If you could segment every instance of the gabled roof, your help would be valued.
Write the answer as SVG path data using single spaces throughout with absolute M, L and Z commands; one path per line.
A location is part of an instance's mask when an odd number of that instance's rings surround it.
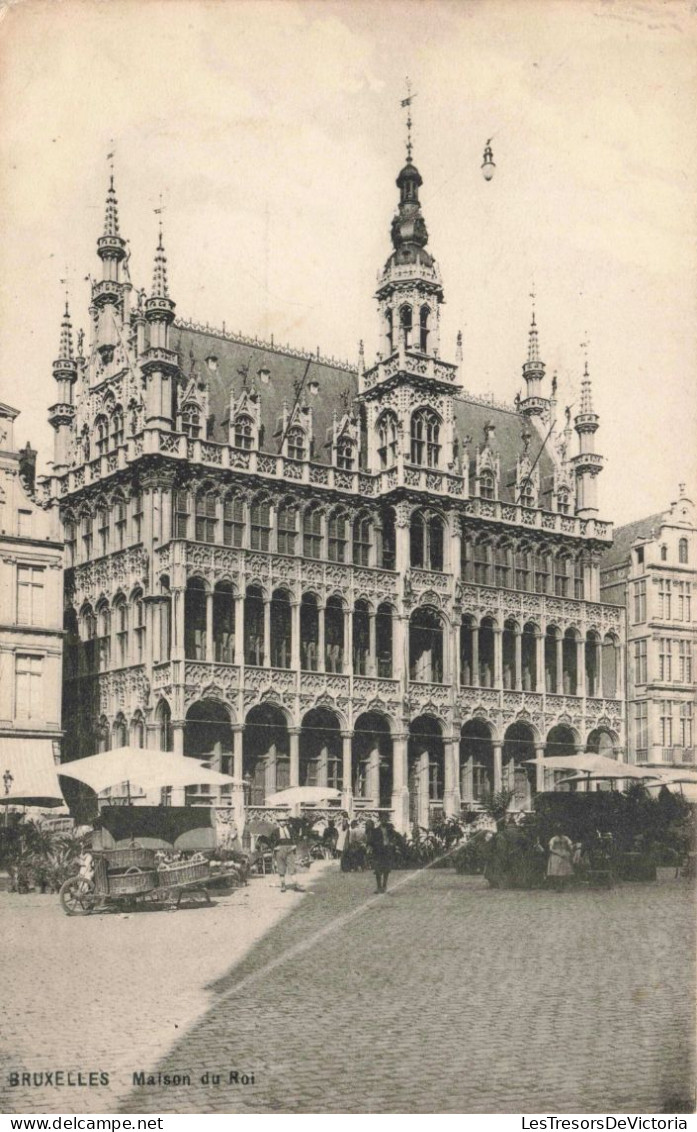
M 470 462 L 470 476 L 474 476 L 476 452 L 482 447 L 485 437 L 484 426 L 490 421 L 495 427 L 495 441 L 500 460 L 499 498 L 504 502 L 516 502 L 516 463 L 524 448 L 522 434 L 526 427 L 533 433 L 529 449 L 530 458 L 534 464 L 543 442 L 538 433 L 530 428 L 529 422 L 514 410 L 469 399 L 465 396 L 454 398 L 455 430 L 460 441 L 467 436 L 471 437 L 468 447 Z M 545 446 L 535 467 L 535 474 L 539 473 L 540 493 L 539 503 L 546 508 L 550 508 L 553 485 L 554 465 L 551 455 Z
M 658 530 L 663 522 L 665 513 L 661 512 L 614 529 L 613 544 L 603 555 L 601 566 L 601 572 L 628 561 L 633 544 L 639 538 L 648 538 L 653 530 Z

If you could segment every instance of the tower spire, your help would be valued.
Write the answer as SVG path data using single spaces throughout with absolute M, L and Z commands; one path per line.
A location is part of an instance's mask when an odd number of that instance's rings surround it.
M 58 358 L 62 361 L 73 361 L 73 350 L 72 327 L 70 316 L 68 297 L 66 293 L 65 305 L 65 309 L 61 325 L 59 353 Z
M 167 299 L 169 298 L 167 265 L 167 260 L 163 243 L 162 214 L 162 205 L 160 208 L 155 210 L 159 217 L 159 221 L 158 242 L 155 253 L 153 275 L 152 296 Z
M 112 151 L 107 156 L 109 163 L 109 186 L 107 191 L 106 202 L 104 230 L 103 236 L 115 237 L 119 237 L 118 205 L 114 182 L 114 152 Z
M 545 364 L 540 357 L 538 330 L 536 319 L 536 293 L 534 287 L 530 294 L 532 302 L 531 322 L 528 334 L 528 341 L 527 358 L 522 367 L 527 390 L 526 397 L 520 403 L 521 412 L 528 416 L 542 415 L 548 404 L 542 394 L 541 387 L 545 371 Z
M 581 384 L 581 395 L 580 410 L 581 414 L 593 414 L 592 395 L 592 385 L 588 367 L 588 360 L 586 356 L 583 376 Z
M 416 95 L 412 94 L 411 81 L 407 76 L 406 83 L 407 96 L 401 102 L 401 106 L 407 109 L 406 125 L 407 129 L 406 151 L 407 159 L 407 163 L 411 164 L 413 147 L 412 136 L 412 124 L 411 107 L 413 99 Z

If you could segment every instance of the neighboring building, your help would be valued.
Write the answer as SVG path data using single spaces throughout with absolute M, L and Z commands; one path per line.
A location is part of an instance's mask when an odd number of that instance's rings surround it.
M 625 605 L 627 612 L 627 705 L 629 750 L 633 761 L 644 764 L 695 765 L 694 711 L 697 688 L 695 657 L 697 610 L 697 523 L 694 503 L 687 497 L 681 483 L 679 498 L 664 512 L 617 529 L 613 547 L 605 553 L 601 565 L 601 599 Z
M 47 510 L 38 504 L 34 491 L 36 453 L 28 444 L 22 451 L 15 451 L 13 433 L 19 411 L 0 402 L 0 795 L 5 802 L 50 801 L 61 797 L 54 766 L 60 759 L 63 589 L 62 536 L 57 506 Z
M 399 175 L 400 204 L 392 225 L 392 252 L 379 276 L 380 354 L 367 368 L 361 344 L 358 368 L 175 319 L 161 231 L 149 298 L 131 284 L 112 177 L 103 235 L 96 241 L 102 277 L 92 284 L 88 346 L 75 349 L 67 313 L 54 372 L 59 392 L 49 418 L 55 430 L 55 458 L 48 494 L 60 504 L 67 546 L 66 758 L 125 743 L 204 756 L 245 782 L 246 806 L 263 806 L 270 791 L 296 783 L 338 786 L 347 808 L 391 809 L 398 828 L 480 804 L 491 790 L 510 784 L 518 808 L 527 808 L 543 780 L 526 761 L 543 751 L 623 750 L 623 610 L 599 602 L 598 557 L 611 541 L 611 525 L 597 518 L 596 477 L 603 462 L 593 445 L 597 424 L 586 367 L 579 414 L 548 441 L 557 406 L 545 393 L 534 313 L 523 370 L 525 397 L 510 408 L 468 393 L 460 336 L 455 364 L 442 360 L 438 326 L 444 291 L 419 204 L 420 174 L 410 159 Z M 228 798 L 242 806 L 237 787 Z

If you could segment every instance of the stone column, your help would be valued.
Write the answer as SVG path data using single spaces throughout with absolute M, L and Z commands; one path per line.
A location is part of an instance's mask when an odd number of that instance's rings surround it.
M 234 598 L 234 664 L 240 667 L 244 665 L 244 596 L 240 594 L 236 594 Z
M 318 605 L 318 657 L 317 672 L 326 672 L 325 618 L 326 614 L 326 605 Z
M 494 647 L 494 687 L 497 689 L 503 689 L 502 641 L 502 630 L 498 627 L 494 627 L 493 631 Z
M 270 599 L 264 597 L 263 606 L 263 666 L 267 668 L 271 666 L 271 604 Z
M 576 639 L 576 667 L 577 671 L 576 690 L 576 694 L 582 697 L 586 697 L 586 679 L 585 656 L 585 644 L 583 638 Z
M 236 822 L 241 836 L 244 828 L 245 820 L 243 776 L 243 729 L 241 725 L 233 725 L 231 729 L 232 757 L 232 775 L 239 784 L 232 787 L 232 806 Z
M 297 674 L 300 669 L 300 604 L 297 600 L 291 603 L 291 668 L 293 672 Z
M 376 656 L 376 613 L 371 609 L 368 614 L 369 618 L 369 641 L 368 652 L 367 675 L 375 677 L 377 671 Z
M 595 696 L 602 699 L 603 693 L 603 675 L 602 652 L 602 641 L 599 637 L 595 642 L 596 676 L 596 681 Z
M 206 637 L 205 660 L 211 662 L 215 659 L 214 655 L 213 640 L 213 591 L 206 591 Z
M 494 785 L 494 792 L 500 792 L 503 788 L 502 759 L 502 743 L 497 740 L 492 741 L 493 757 Z
M 536 765 L 536 788 L 538 792 L 544 792 L 546 784 L 545 781 L 546 776 L 544 766 Z M 545 746 L 541 744 L 535 744 L 535 758 L 538 759 L 545 756 Z
M 177 587 L 171 589 L 171 607 L 172 611 L 171 626 L 171 654 L 172 660 L 184 660 L 184 649 L 185 635 L 184 631 L 185 615 L 185 593 L 183 588 Z
M 555 638 L 556 658 L 556 694 L 561 695 L 564 693 L 563 677 L 563 638 L 560 632 Z
M 536 660 L 535 666 L 536 684 L 535 691 L 541 693 L 545 693 L 545 639 L 544 634 L 539 629 L 535 629 L 535 636 Z
M 451 684 L 456 690 L 459 689 L 461 680 L 460 665 L 460 625 L 457 621 L 450 626 L 449 634 L 450 642 L 450 654 L 451 662 L 450 666 L 451 678 Z
M 444 739 L 444 813 L 446 817 L 459 817 L 461 806 L 459 775 L 459 743 L 453 737 Z
M 300 771 L 299 764 L 299 748 L 300 728 L 289 728 L 290 756 L 290 767 L 289 771 L 290 777 L 290 786 L 293 787 L 299 786 Z
M 480 686 L 481 679 L 479 661 L 479 624 L 473 624 L 472 629 L 472 685 L 476 687 Z
M 514 687 L 516 691 L 522 691 L 522 632 L 520 628 L 516 626 L 514 638 L 515 674 Z
M 352 731 L 341 731 L 342 747 L 342 793 L 341 802 L 342 808 L 350 814 L 352 813 L 353 802 L 352 779 Z
M 353 667 L 352 640 L 353 615 L 351 609 L 347 607 L 343 611 L 344 625 L 343 663 L 342 668 L 343 673 L 352 673 Z
M 625 695 L 624 688 L 625 682 L 624 659 L 624 651 L 621 643 L 619 640 L 614 643 L 615 655 L 616 684 L 615 699 L 623 700 Z
M 409 825 L 409 801 L 407 754 L 408 746 L 408 733 L 397 733 L 392 736 L 393 754 L 393 788 L 392 799 L 393 821 L 398 832 L 404 833 L 408 831 Z

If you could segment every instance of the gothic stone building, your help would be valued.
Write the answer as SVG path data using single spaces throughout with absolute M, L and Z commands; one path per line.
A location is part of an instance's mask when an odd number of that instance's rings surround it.
M 111 179 L 104 231 L 96 243 L 102 277 L 92 285 L 88 342 L 75 348 L 67 314 L 54 373 L 58 393 L 49 417 L 55 430 L 55 460 L 48 494 L 60 503 L 67 545 L 66 758 L 126 743 L 202 756 L 243 783 L 212 800 L 261 808 L 270 792 L 297 783 L 336 786 L 351 811 L 389 808 L 399 829 L 479 804 L 490 791 L 510 786 L 517 808 L 527 808 L 544 779 L 527 761 L 537 754 L 623 748 L 623 612 L 599 601 L 598 562 L 612 529 L 597 517 L 595 486 L 602 459 L 593 449 L 597 426 L 588 373 L 583 378 L 581 411 L 544 443 L 556 416 L 555 400 L 547 396 L 534 313 L 523 371 L 526 395 L 511 408 L 471 395 L 459 338 L 455 364 L 441 359 L 439 320 L 444 291 L 419 202 L 421 175 L 409 159 L 398 178 L 399 204 L 391 229 L 393 249 L 378 279 L 379 354 L 368 367 L 361 346 L 357 368 L 176 319 L 160 231 L 151 292 L 133 290 Z

